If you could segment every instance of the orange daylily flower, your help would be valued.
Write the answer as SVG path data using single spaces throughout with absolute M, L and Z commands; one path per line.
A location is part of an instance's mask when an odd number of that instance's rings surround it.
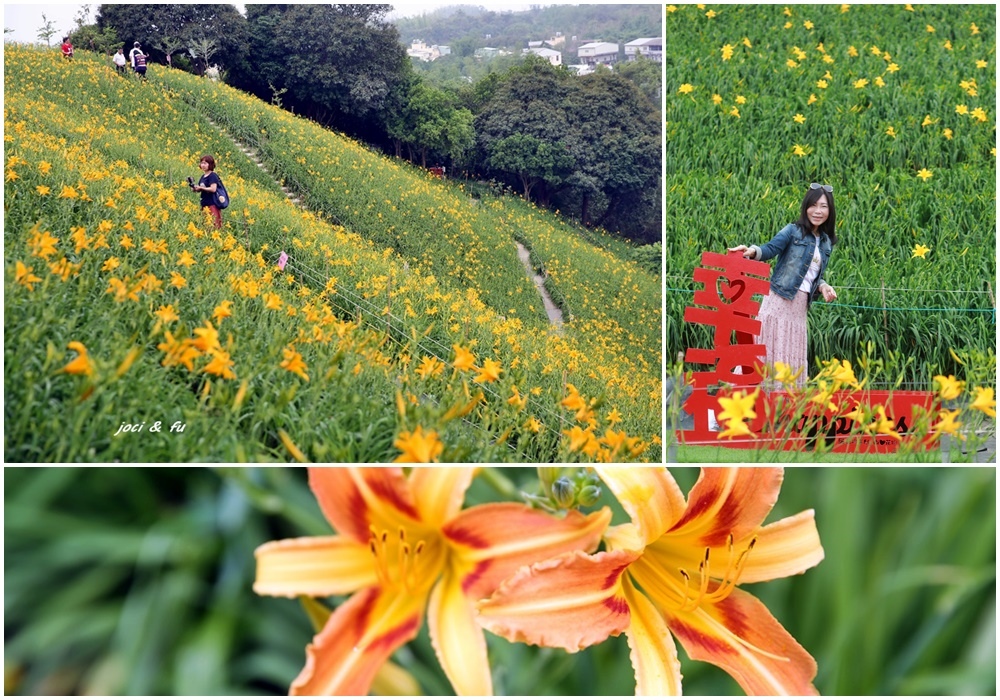
M 327 519 L 339 534 L 271 542 L 256 549 L 257 573 L 254 589 L 257 594 L 286 597 L 354 594 L 335 611 L 307 649 L 306 665 L 289 690 L 294 695 L 367 695 L 375 677 L 398 648 L 416 637 L 426 614 L 433 647 L 448 678 L 458 694 L 491 695 L 492 686 L 484 634 L 475 617 L 474 602 L 490 595 L 500 583 L 524 566 L 575 550 L 594 551 L 612 516 L 607 508 L 586 516 L 574 511 L 561 519 L 515 503 L 490 503 L 462 510 L 462 501 L 475 473 L 475 468 L 418 468 L 405 476 L 401 468 L 313 468 L 309 470 L 311 487 Z
M 83 374 L 89 376 L 93 375 L 94 371 L 94 365 L 89 355 L 87 348 L 79 341 L 73 341 L 68 344 L 68 348 L 78 353 L 78 356 L 67 364 L 61 371 L 70 374 Z
M 597 467 L 597 472 L 629 514 L 633 522 L 610 528 L 604 537 L 608 550 L 597 554 L 572 553 L 523 569 L 504 583 L 491 598 L 478 604 L 482 626 L 508 639 L 575 651 L 626 632 L 639 695 L 680 695 L 681 677 L 674 638 L 680 641 L 690 658 L 710 662 L 728 671 L 748 694 L 815 694 L 816 663 L 755 597 L 737 588 L 737 584 L 764 581 L 798 574 L 818 564 L 824 557 L 812 510 L 761 527 L 776 500 L 783 476 L 782 468 L 705 468 L 686 501 L 666 467 Z

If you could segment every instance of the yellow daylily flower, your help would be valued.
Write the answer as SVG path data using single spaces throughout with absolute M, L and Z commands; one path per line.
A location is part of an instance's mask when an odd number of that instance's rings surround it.
M 62 368 L 61 372 L 72 374 L 83 374 L 89 376 L 93 375 L 94 371 L 94 365 L 90 358 L 86 347 L 80 341 L 73 341 L 68 344 L 68 349 L 73 350 L 79 355 Z
M 926 254 L 931 250 L 930 248 L 921 244 L 917 244 L 912 251 L 911 258 L 919 257 L 925 259 Z
M 455 368 L 461 370 L 475 370 L 476 359 L 473 353 L 457 344 L 453 344 L 453 348 L 455 352 L 455 357 L 452 363 Z
M 932 426 L 932 440 L 938 439 L 944 434 L 955 436 L 964 441 L 966 437 L 958 432 L 962 424 L 956 420 L 961 411 L 957 409 L 951 410 L 940 411 L 938 415 L 938 422 Z
M 473 380 L 478 383 L 487 383 L 497 381 L 500 375 L 503 371 L 500 364 L 489 358 L 484 360 L 482 368 L 479 369 L 479 373 Z
M 399 647 L 416 637 L 426 614 L 432 645 L 446 675 L 459 695 L 488 695 L 493 694 L 485 638 L 475 615 L 474 602 L 492 594 L 499 584 L 526 565 L 578 550 L 594 551 L 612 515 L 607 507 L 586 517 L 575 511 L 561 519 L 516 503 L 490 503 L 462 510 L 462 502 L 475 472 L 475 468 L 421 468 L 405 476 L 401 468 L 309 468 L 309 483 L 327 519 L 338 534 L 270 542 L 256 549 L 257 573 L 254 589 L 258 594 L 280 597 L 350 595 L 334 612 L 306 650 L 308 661 L 289 689 L 292 695 L 366 695 L 383 666 Z
M 309 382 L 309 377 L 306 371 L 308 368 L 300 353 L 297 352 L 293 346 L 288 346 L 283 349 L 283 359 L 279 366 L 291 372 L 296 374 L 306 381 Z
M 976 393 L 976 397 L 969 407 L 980 411 L 991 417 L 996 417 L 995 409 L 996 405 L 993 388 L 976 387 L 974 390 Z
M 965 388 L 965 382 L 957 379 L 952 375 L 945 376 L 943 375 L 937 375 L 933 378 L 938 387 L 939 397 L 944 400 L 952 400 L 958 398 Z
M 674 638 L 678 639 L 690 658 L 716 664 L 732 675 L 748 694 L 777 695 L 817 694 L 812 682 L 817 670 L 815 661 L 769 613 L 761 602 L 736 586 L 799 574 L 818 564 L 824 557 L 812 509 L 762 527 L 778 495 L 783 475 L 782 468 L 705 468 L 686 500 L 666 467 L 594 467 L 632 519 L 605 532 L 606 551 L 596 554 L 572 553 L 522 569 L 479 606 L 481 623 L 489 630 L 509 640 L 576 651 L 625 632 L 628 639 L 638 695 L 680 695 L 681 677 Z

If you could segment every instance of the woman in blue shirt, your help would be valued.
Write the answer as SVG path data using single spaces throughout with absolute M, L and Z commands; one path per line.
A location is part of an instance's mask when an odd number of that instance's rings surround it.
M 811 302 L 820 296 L 829 303 L 837 298 L 836 291 L 822 278 L 836 241 L 835 226 L 836 219 L 832 186 L 813 182 L 802 201 L 799 220 L 786 226 L 769 242 L 761 246 L 738 246 L 728 250 L 743 253 L 744 257 L 765 261 L 777 257 L 770 281 L 770 294 L 764 298 L 757 318 L 761 321 L 761 335 L 754 339 L 766 347 L 766 363 L 771 369 L 778 361 L 787 365 L 792 373 L 799 372 L 797 382 L 801 387 L 807 379 L 807 336 L 806 313 Z
M 213 156 L 207 154 L 202 156 L 199 166 L 203 173 L 197 184 L 192 184 L 190 188 L 201 193 L 201 206 L 210 213 L 216 229 L 222 229 L 221 212 L 214 202 L 214 195 L 221 181 L 218 175 L 214 172 L 216 164 Z

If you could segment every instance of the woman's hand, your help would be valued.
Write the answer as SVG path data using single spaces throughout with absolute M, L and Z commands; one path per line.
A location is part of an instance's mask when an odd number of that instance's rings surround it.
M 824 283 L 818 288 L 823 297 L 826 302 L 834 302 L 837 298 L 837 294 L 833 288 L 829 284 Z
M 744 245 L 740 245 L 732 248 L 728 248 L 728 252 L 742 252 L 744 257 L 753 259 L 754 254 L 751 249 Z

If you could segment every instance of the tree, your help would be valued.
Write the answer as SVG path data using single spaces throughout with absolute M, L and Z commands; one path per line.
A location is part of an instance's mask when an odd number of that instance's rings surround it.
M 473 115 L 468 109 L 457 106 L 456 98 L 414 76 L 407 91 L 404 107 L 388 117 L 387 130 L 396 147 L 396 155 L 401 157 L 401 148 L 404 143 L 421 155 L 421 166 L 427 167 L 428 155 L 433 154 L 448 159 L 453 163 L 462 161 L 465 154 L 474 142 Z
M 167 64 L 172 67 L 172 60 L 173 54 L 185 48 L 187 42 L 181 36 L 177 35 L 165 34 L 153 42 L 153 46 L 164 53 Z
M 114 27 L 107 27 L 101 31 L 96 24 L 90 24 L 80 26 L 69 34 L 70 38 L 77 50 L 84 49 L 103 54 L 111 54 L 121 45 Z
M 514 173 L 520 178 L 525 199 L 530 200 L 531 191 L 540 183 L 558 184 L 572 165 L 572 159 L 560 142 L 550 143 L 526 134 L 515 134 L 493 141 L 490 146 L 489 164 L 500 170 Z
M 51 37 L 57 33 L 54 22 L 48 20 L 44 12 L 42 15 L 43 24 L 39 29 L 37 33 L 37 37 L 46 41 L 47 46 L 51 46 Z
M 201 60 L 202 64 L 202 74 L 208 69 L 211 57 L 215 55 L 218 50 L 218 44 L 214 39 L 203 36 L 190 40 L 188 47 L 188 52 L 195 61 Z
M 254 68 L 233 76 L 234 83 L 265 99 L 270 99 L 274 89 L 288 89 L 283 101 L 297 112 L 370 140 L 385 139 L 385 114 L 402 105 L 406 90 L 406 74 L 409 60 L 393 26 L 384 21 L 389 5 L 247 5 L 247 19 L 249 27 L 249 52 Z

